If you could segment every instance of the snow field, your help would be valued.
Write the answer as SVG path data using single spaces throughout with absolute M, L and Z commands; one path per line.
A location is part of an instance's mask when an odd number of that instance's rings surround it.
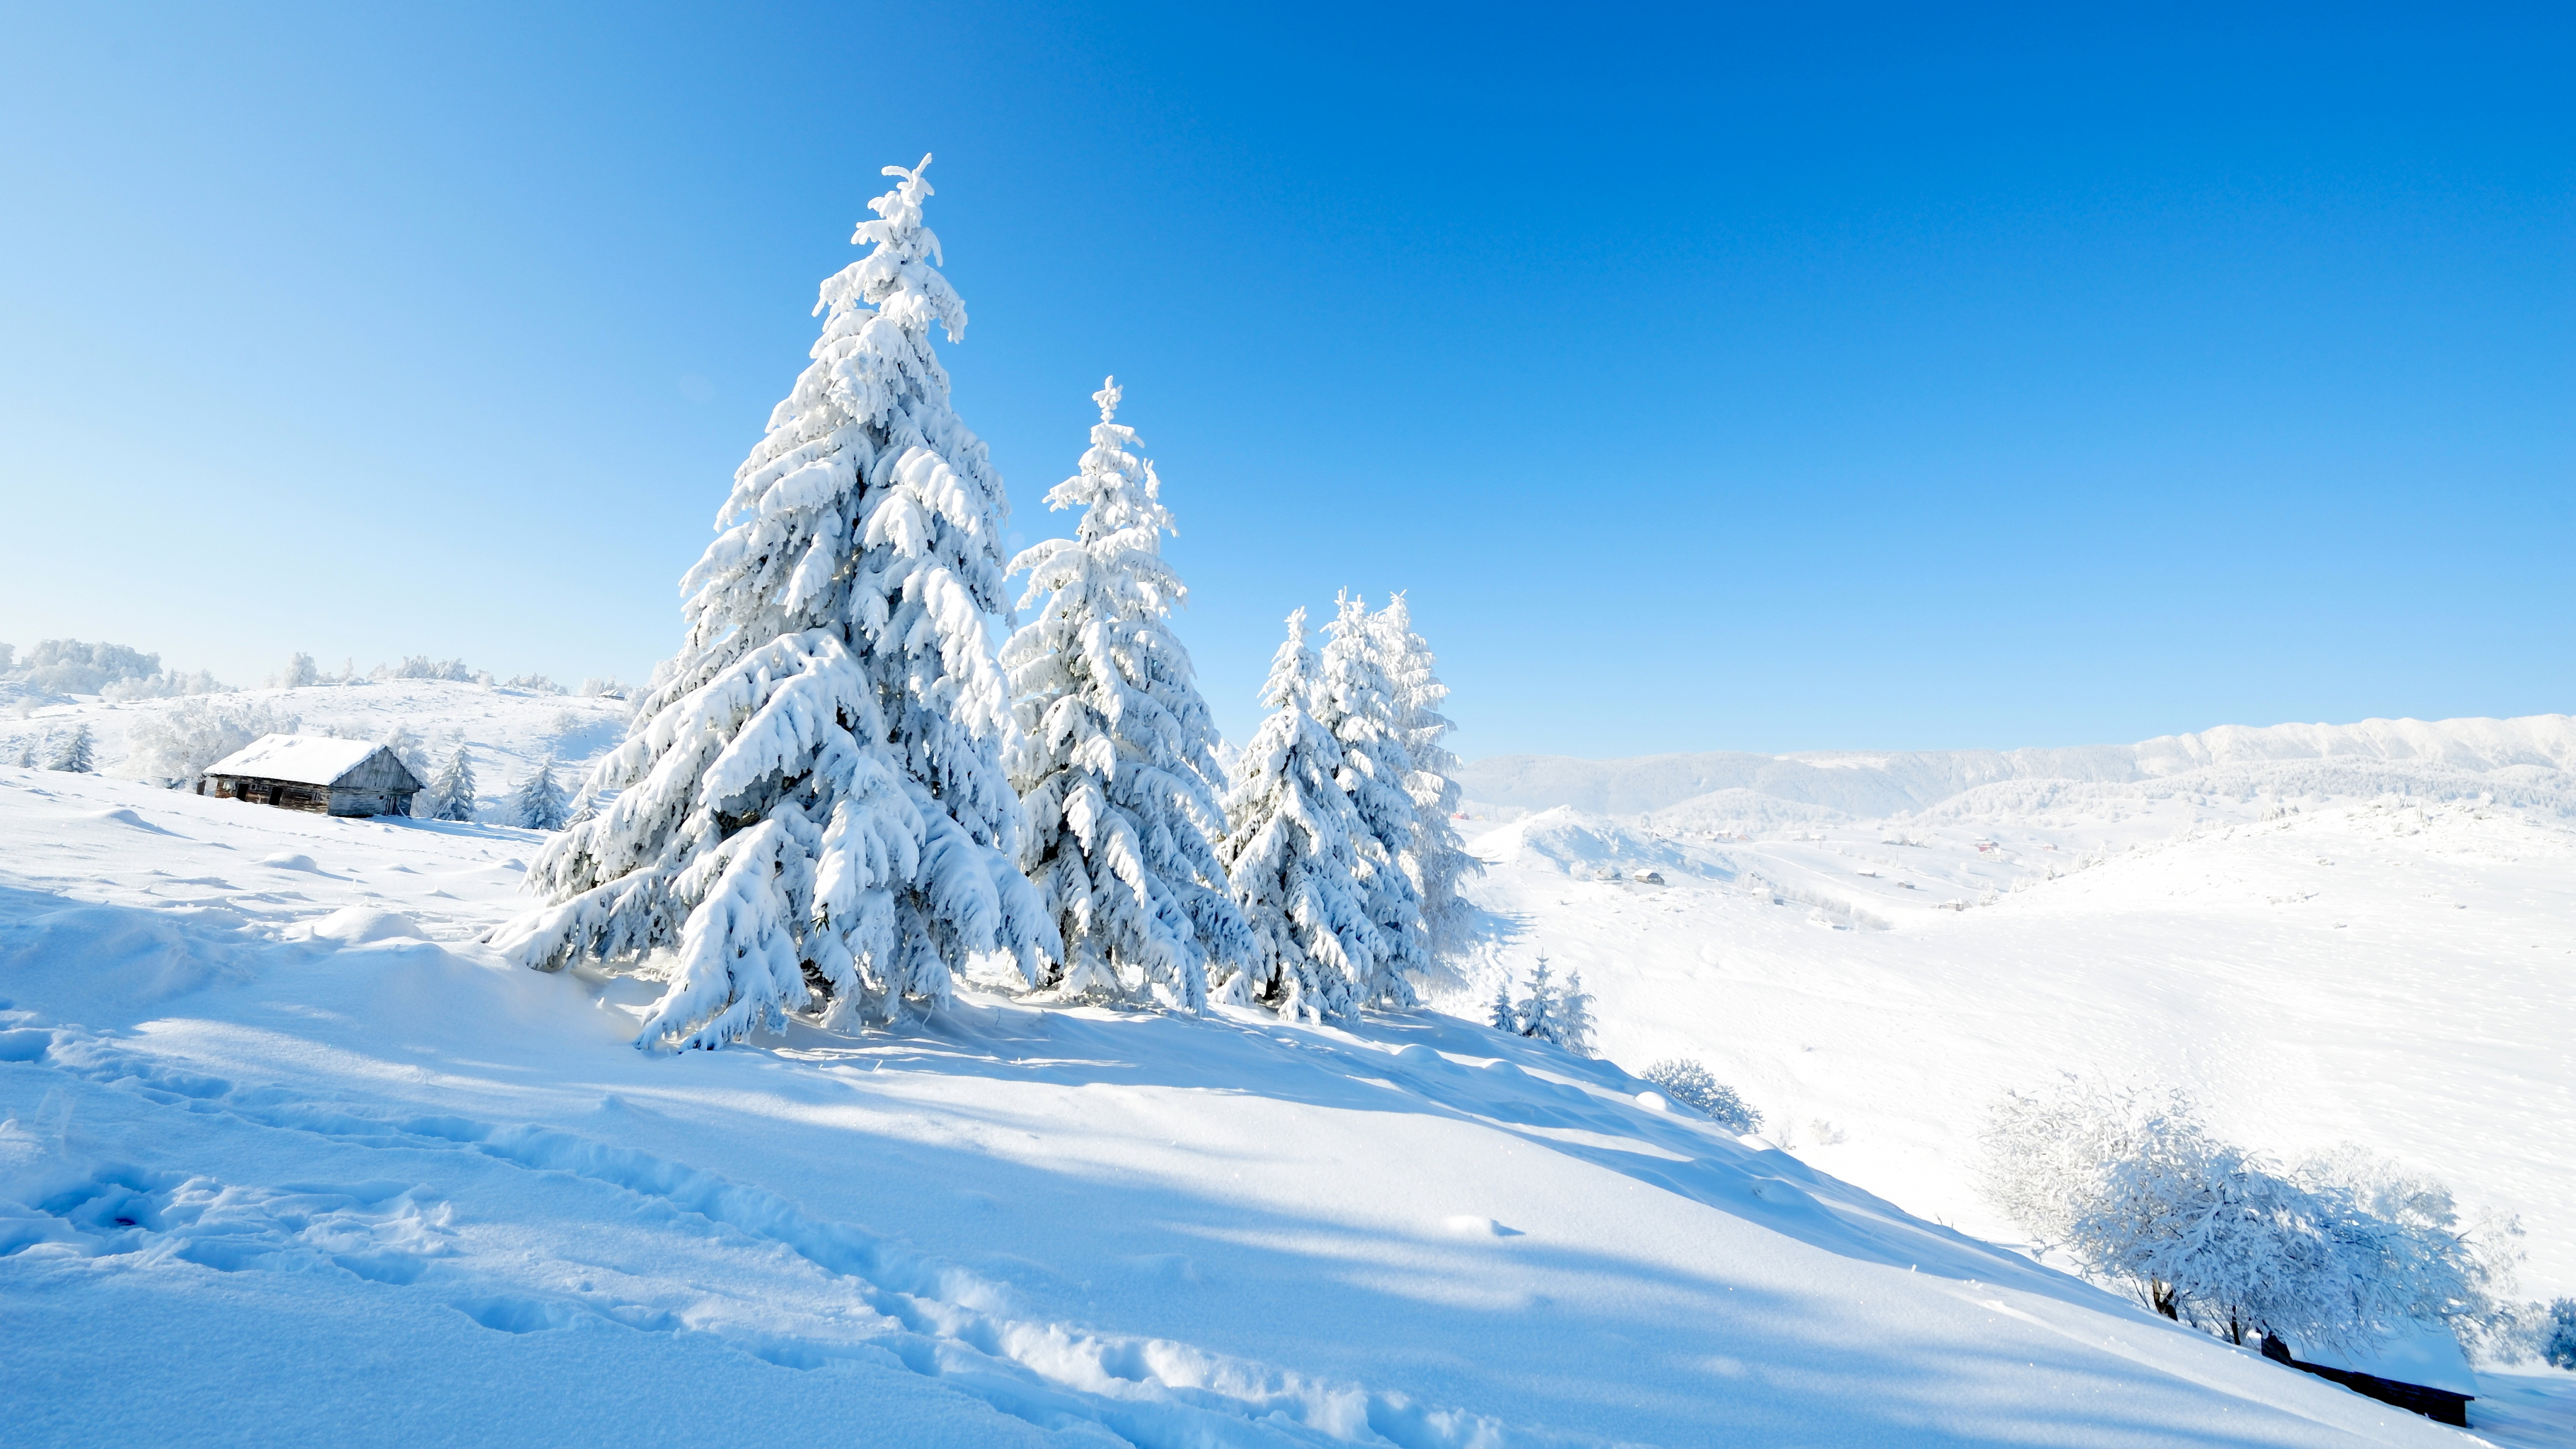
M 2282 804 L 2282 796 L 2149 795 L 2129 786 L 2113 800 L 2006 813 L 1942 812 L 1725 839 L 1554 811 L 1519 820 L 1474 842 L 1497 866 L 1472 893 L 1489 914 L 1484 951 L 1441 1005 L 1465 1014 L 1540 947 L 1595 991 L 1604 1053 L 1628 1063 L 1696 1055 L 1770 1117 L 1769 1130 L 1811 1160 L 1920 1212 L 2005 1242 L 2018 1236 L 1974 1192 L 1975 1136 L 1995 1095 L 2071 1072 L 2186 1086 L 2202 1099 L 2223 1135 L 2289 1158 L 2353 1141 L 2441 1177 L 2468 1207 L 2519 1213 L 2529 1231 L 2525 1291 L 2546 1296 L 2576 1290 L 2576 1156 L 2563 1126 L 2576 1110 L 2576 997 L 2576 833 L 2555 811 L 2415 797 Z
M 653 1056 L 625 1045 L 657 983 L 509 970 L 469 939 L 518 905 L 511 863 L 536 837 L 493 827 L 329 820 L 100 779 L 0 769 L 0 1194 L 0 1360 L 11 1364 L 10 1437 L 28 1442 L 781 1442 L 1252 1444 L 1995 1443 L 2439 1444 L 2450 1432 L 2183 1331 L 2018 1257 L 1917 1219 L 1780 1151 L 1735 1142 L 1686 1112 L 1650 1108 L 1626 1074 L 1428 1012 L 1387 1016 L 1348 1032 L 1220 1007 L 1210 1018 L 1028 1007 L 970 993 L 936 1022 L 854 1037 L 799 1028 L 724 1053 Z M 152 1373 L 129 1373 L 139 1324 L 153 1337 Z

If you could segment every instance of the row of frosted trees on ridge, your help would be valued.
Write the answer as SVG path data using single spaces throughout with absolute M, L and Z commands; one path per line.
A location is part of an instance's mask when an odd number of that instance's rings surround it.
M 547 903 L 494 933 L 494 943 L 532 967 L 669 952 L 666 993 L 647 1016 L 638 1045 L 714 1047 L 806 1012 L 831 1025 L 890 1017 L 906 999 L 940 1001 L 974 960 L 1068 996 L 1155 996 L 1193 1011 L 1214 997 L 1316 1019 L 1414 1001 L 1413 974 L 1464 944 L 1463 874 L 1477 868 L 1456 837 L 1442 686 L 1400 594 L 1374 614 L 1345 595 L 1316 650 L 1299 610 L 1262 690 L 1266 716 L 1227 776 L 1211 718 L 1169 617 L 1186 592 L 1159 550 L 1173 520 L 1108 383 L 1079 471 L 1047 495 L 1051 507 L 1081 510 L 1074 538 L 1045 541 L 1006 562 L 999 551 L 1009 508 L 985 447 L 956 417 L 930 328 L 962 339 L 966 307 L 938 270 L 939 240 L 922 222 L 923 168 L 886 168 L 898 180 L 852 237 L 869 252 L 822 285 L 812 359 L 740 469 L 706 554 L 683 580 L 685 641 L 640 700 L 629 737 L 592 769 L 582 814 L 547 845 L 529 875 Z M 1012 614 L 1004 580 L 1023 571 L 1034 617 L 996 652 L 986 621 Z

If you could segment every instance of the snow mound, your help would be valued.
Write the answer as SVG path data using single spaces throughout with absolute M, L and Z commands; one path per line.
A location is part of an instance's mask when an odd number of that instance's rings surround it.
M 1636 879 L 1642 872 L 1673 873 L 1723 880 L 1735 875 L 1731 860 L 1705 843 L 1687 841 L 1649 827 L 1632 826 L 1564 806 L 1510 823 L 1471 842 L 1471 851 L 1491 863 L 1538 868 L 1589 880 Z
M 314 922 L 310 928 L 311 937 L 353 944 L 399 939 L 423 940 L 427 938 L 419 926 L 408 917 L 398 913 L 369 907 L 351 906 L 334 911 Z

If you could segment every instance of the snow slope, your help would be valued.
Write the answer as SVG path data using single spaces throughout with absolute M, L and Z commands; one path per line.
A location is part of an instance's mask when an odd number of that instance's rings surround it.
M 1541 947 L 1595 990 L 1604 1053 L 1634 1066 L 1668 1055 L 1698 1056 L 1739 1089 L 1807 1159 L 1915 1211 L 2006 1241 L 2015 1235 L 1973 1192 L 1977 1126 L 1997 1093 L 2073 1071 L 2189 1086 L 2231 1137 L 2291 1157 L 2353 1141 L 2446 1179 L 2465 1203 L 2520 1214 L 2529 1230 L 2527 1290 L 2576 1292 L 2576 1079 L 2576 831 L 2556 809 L 2459 799 L 2290 793 L 2316 765 L 2294 760 L 2210 794 L 2205 770 L 2142 785 L 2010 782 L 1962 793 L 1927 811 L 1877 822 L 1813 819 L 1733 832 L 1691 827 L 1680 809 L 1624 822 L 1558 808 L 1497 828 L 1473 844 L 1493 865 L 1474 893 L 1488 914 L 1484 953 L 1443 1002 L 1466 1014 Z
M 508 971 L 470 939 L 509 912 L 533 836 L 496 827 L 332 820 L 96 778 L 0 769 L 0 1343 L 8 1443 L 1191 1444 L 2447 1444 L 2454 1433 L 2188 1332 L 2007 1252 L 1909 1216 L 1795 1158 L 1645 1102 L 1623 1073 L 1425 1011 L 1338 1032 L 1226 1011 L 1201 1020 L 967 1000 L 936 1022 L 854 1038 L 807 1031 L 716 1054 L 650 1057 L 624 1045 L 650 984 Z M 1675 868 L 1703 863 L 1711 923 L 1761 923 L 1746 943 L 1816 927 L 1741 894 L 1742 863 L 1675 845 Z M 1854 1019 L 1928 1011 L 1932 988 L 1875 981 Z M 1533 866 L 1496 873 L 1496 889 L 1625 890 Z M 1601 896 L 1609 945 L 1659 896 Z M 1945 922 L 1988 931 L 2035 914 L 2017 898 Z M 1952 1037 L 2008 1028 L 1951 1005 Z M 1863 985 L 1858 964 L 1816 990 L 1844 996 Z M 1767 980 L 1751 949 L 1721 969 Z M 1816 934 L 1841 943 L 1899 939 L 1901 932 Z

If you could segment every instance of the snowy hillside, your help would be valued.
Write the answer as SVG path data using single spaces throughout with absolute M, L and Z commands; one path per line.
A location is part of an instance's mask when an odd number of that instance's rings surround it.
M 1972 1191 L 1976 1128 L 1995 1094 L 2071 1071 L 2192 1088 L 2231 1135 L 2287 1157 L 2352 1141 L 2441 1176 L 2470 1204 L 2521 1214 L 2528 1231 L 2527 1292 L 2576 1292 L 2576 1054 L 2576 783 L 2565 770 L 2576 721 L 2547 718 L 2217 731 L 2111 751 L 1966 757 L 1804 757 L 1749 786 L 1667 800 L 1706 781 L 1660 761 L 1608 762 L 1590 773 L 1482 770 L 1485 790 L 1514 777 L 1534 804 L 1543 780 L 1656 810 L 1620 818 L 1559 807 L 1511 821 L 1474 842 L 1494 867 L 1473 892 L 1488 914 L 1484 955 L 1443 1000 L 1467 1013 L 1541 947 L 1598 993 L 1602 1049 L 1628 1063 L 1696 1055 L 1744 1093 L 1803 1156 L 1911 1209 L 2005 1241 L 2016 1235 Z M 1875 820 L 1835 808 L 1902 796 L 1925 803 Z M 1809 786 L 1818 775 L 1862 781 L 1840 796 Z M 2023 773 L 1961 785 L 1986 765 Z
M 344 683 L 119 702 L 83 697 L 36 704 L 21 714 L 0 718 L 0 761 L 16 762 L 25 750 L 88 725 L 96 740 L 99 770 L 108 775 L 132 778 L 145 774 L 129 741 L 138 724 L 190 710 L 282 715 L 298 720 L 303 732 L 379 740 L 399 724 L 441 759 L 460 735 L 468 746 L 488 816 L 498 799 L 550 756 L 567 764 L 586 762 L 622 739 L 630 706 L 624 699 L 545 693 L 507 686 L 432 679 L 360 680 Z
M 469 939 L 510 911 L 535 836 L 490 826 L 324 819 L 97 778 L 0 769 L 0 1340 L 11 1442 L 675 1443 L 1140 1444 L 2446 1444 L 2455 1434 L 2176 1326 L 1650 1101 L 1623 1072 L 1427 1012 L 1340 1032 L 1222 1007 L 1209 1018 L 1037 1009 L 977 995 L 935 1025 L 850 1037 L 803 1029 L 721 1053 L 650 1056 L 625 1045 L 652 985 L 508 970 Z M 1861 951 L 1907 932 L 1830 932 L 1742 893 L 1755 859 L 1666 840 L 1655 859 L 1694 881 L 1648 895 L 1553 868 L 1617 857 L 1633 834 L 1521 831 L 1496 900 L 1579 899 L 1601 960 L 1665 940 L 1663 914 L 1696 910 L 1710 959 L 1643 955 L 1676 980 L 1709 979 L 1730 1042 L 1768 1041 L 1814 998 L 1843 1004 L 1803 1109 L 1899 1122 L 1920 1094 L 1862 1051 L 1912 1033 L 1987 1061 L 2029 1014 L 1988 963 L 2101 903 L 2048 891 L 1933 920 L 1954 933 L 1902 972 L 1862 953 L 1822 971 L 1790 939 Z M 2475 911 L 2549 886 L 2565 838 L 2514 815 L 2381 815 L 2242 832 L 2240 854 L 2402 857 Z M 2155 868 L 2137 898 L 2186 885 L 2240 899 L 2211 861 L 2173 850 L 2082 875 Z M 1807 1154 L 1829 1169 L 1912 1163 L 1928 1139 L 1894 1132 Z M 2412 908 L 2351 906 L 2347 929 L 2401 932 Z M 2060 1021 L 2050 1041 L 2121 1035 L 2116 1012 Z M 1811 876 L 1862 847 L 1806 841 Z M 2324 1054 L 2358 1051 L 2365 1022 L 2321 1034 Z M 2154 923 L 2113 920 L 2104 940 L 2144 938 Z M 2461 1078 L 2460 1102 L 2489 1102 L 2489 1079 Z M 132 1372 L 138 1330 L 150 1334 L 151 1372 Z

